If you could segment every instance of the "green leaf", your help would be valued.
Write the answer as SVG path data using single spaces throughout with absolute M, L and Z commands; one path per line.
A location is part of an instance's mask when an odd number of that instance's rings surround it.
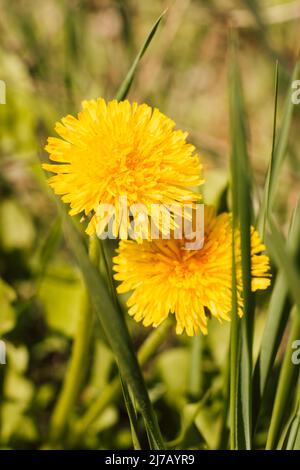
M 54 265 L 49 267 L 40 285 L 38 296 L 44 307 L 46 322 L 51 329 L 58 331 L 69 337 L 73 337 L 76 331 L 81 309 L 85 301 L 85 293 L 83 284 L 78 272 L 75 271 L 71 266 L 63 265 Z
M 154 24 L 142 47 L 141 48 L 134 61 L 124 80 L 116 94 L 116 99 L 119 101 L 124 100 L 128 93 L 132 83 L 138 66 L 140 61 L 148 48 L 154 36 L 159 25 L 167 10 L 165 10 L 158 18 Z

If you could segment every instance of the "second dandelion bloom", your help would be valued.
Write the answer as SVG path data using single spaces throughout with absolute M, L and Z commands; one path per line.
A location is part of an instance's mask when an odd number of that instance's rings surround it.
M 106 103 L 103 99 L 83 101 L 83 109 L 76 117 L 69 115 L 56 124 L 56 131 L 61 138 L 49 137 L 46 149 L 54 163 L 42 165 L 47 170 L 56 174 L 50 178 L 49 183 L 57 194 L 61 195 L 64 202 L 71 205 L 70 215 L 81 213 L 90 217 L 87 234 L 92 235 L 97 230 L 98 236 L 104 230 L 108 222 L 107 214 L 98 211 L 99 205 L 112 205 L 118 217 L 120 210 L 119 203 L 120 197 L 126 197 L 128 206 L 138 203 L 144 205 L 150 215 L 150 206 L 156 204 L 164 206 L 192 204 L 198 201 L 200 196 L 196 189 L 202 182 L 200 158 L 194 153 L 195 147 L 186 141 L 187 133 L 175 129 L 175 123 L 159 111 L 145 104 L 113 101 Z M 121 235 L 117 223 L 114 228 L 114 236 Z M 122 238 L 127 238 L 126 234 L 122 233 Z
M 190 337 L 200 330 L 207 335 L 208 319 L 210 315 L 220 320 L 230 320 L 232 293 L 231 285 L 232 281 L 232 224 L 230 214 L 226 213 L 216 216 L 214 209 L 210 207 L 205 207 L 205 237 L 202 249 L 191 251 L 185 249 L 184 240 L 166 240 L 144 241 L 141 245 L 131 241 L 124 241 L 120 243 L 118 254 L 114 259 L 115 280 L 122 281 L 118 288 L 119 293 L 132 292 L 128 300 L 129 314 L 146 326 L 152 325 L 156 327 L 167 318 L 170 313 L 176 314 L 176 331 L 179 335 L 185 330 Z M 257 232 L 251 227 L 251 258 L 252 290 L 265 289 L 270 285 L 269 258 L 263 253 L 265 249 Z M 240 316 L 243 311 L 241 253 L 240 254 L 239 234 L 236 233 L 236 257 L 237 293 Z

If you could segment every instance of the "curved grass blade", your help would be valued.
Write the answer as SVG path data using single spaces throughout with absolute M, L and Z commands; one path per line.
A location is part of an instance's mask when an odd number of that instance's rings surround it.
M 190 365 L 188 381 L 188 392 L 193 398 L 197 398 L 201 395 L 202 383 L 202 367 L 201 367 L 203 352 L 203 345 L 204 341 L 203 336 L 199 335 L 192 338 L 191 342 L 190 361 L 191 361 Z
M 130 387 L 153 440 L 156 449 L 163 449 L 164 446 L 158 425 L 148 394 L 144 381 L 132 344 L 125 320 L 116 309 L 108 292 L 100 274 L 93 264 L 91 263 L 84 245 L 82 242 L 77 230 L 69 218 L 65 215 L 64 222 L 64 226 L 65 236 L 81 271 L 90 296 L 91 303 L 95 313 L 102 326 L 117 361 L 122 376 Z
M 116 94 L 116 99 L 119 101 L 124 100 L 128 93 L 134 78 L 135 73 L 140 61 L 145 53 L 153 38 L 159 25 L 167 10 L 165 10 L 158 18 L 152 28 L 144 43 L 136 57 L 132 65 L 119 89 Z

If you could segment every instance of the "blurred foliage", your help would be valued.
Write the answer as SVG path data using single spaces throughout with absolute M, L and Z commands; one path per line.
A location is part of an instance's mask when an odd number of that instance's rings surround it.
M 240 34 L 240 58 L 248 119 L 249 150 L 255 177 L 254 207 L 258 207 L 272 144 L 275 59 L 280 61 L 279 97 L 280 111 L 296 57 L 300 36 L 300 10 L 299 1 L 259 1 L 260 13 L 265 25 L 263 29 L 249 2 L 239 0 L 188 0 L 143 2 L 135 0 L 46 0 L 42 2 L 0 0 L 1 12 L 0 78 L 7 84 L 7 105 L 0 105 L 0 333 L 7 347 L 7 364 L 0 366 L 0 448 L 47 448 L 50 417 L 65 375 L 84 291 L 82 280 L 64 239 L 55 204 L 40 169 L 40 161 L 46 158 L 43 148 L 48 135 L 54 135 L 54 122 L 62 116 L 79 110 L 81 100 L 101 96 L 109 99 L 113 97 L 155 18 L 168 6 L 170 10 L 138 71 L 129 98 L 158 107 L 182 128 L 187 130 L 202 156 L 206 185 L 204 195 L 206 201 L 227 204 L 225 189 L 227 185 L 230 146 L 228 116 L 227 56 L 229 26 L 237 26 Z M 143 369 L 165 439 L 184 448 L 214 448 L 227 444 L 225 421 L 225 444 L 217 441 L 222 426 L 229 338 L 229 327 L 211 320 L 209 337 L 201 339 L 198 349 L 186 336 L 176 337 L 172 329 L 154 356 Z M 120 398 L 113 400 L 90 426 L 77 443 L 72 445 L 72 427 L 117 374 L 115 362 L 102 333 L 94 328 L 87 362 L 83 362 L 84 380 L 79 397 L 70 417 L 70 427 L 60 447 L 101 448 L 131 448 L 132 440 L 125 405 Z M 295 107 L 286 161 L 281 173 L 276 196 L 275 214 L 285 234 L 299 193 L 300 159 L 299 123 L 300 107 Z M 270 292 L 257 295 L 258 305 L 255 321 L 255 355 L 262 335 Z M 262 414 L 255 445 L 259 448 L 265 445 L 269 412 L 266 408 Z M 137 349 L 150 331 L 128 319 L 130 329 Z M 196 388 L 191 386 L 193 350 L 198 356 L 201 373 Z M 283 352 L 279 350 L 272 380 L 276 379 Z M 143 446 L 147 438 L 139 422 Z M 299 7 L 292 11 L 290 3 Z

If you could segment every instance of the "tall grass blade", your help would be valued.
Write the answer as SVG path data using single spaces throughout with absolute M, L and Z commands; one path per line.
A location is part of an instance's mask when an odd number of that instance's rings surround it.
M 251 218 L 252 214 L 251 197 L 251 174 L 247 149 L 247 137 L 240 76 L 237 58 L 236 45 L 236 38 L 233 36 L 231 47 L 229 87 L 230 103 L 231 137 L 232 144 L 231 161 L 232 195 L 233 219 L 234 240 L 236 243 L 237 233 L 240 233 L 241 258 L 243 287 L 244 315 L 241 321 L 237 318 L 234 322 L 240 323 L 240 335 L 235 330 L 239 327 L 233 323 L 231 348 L 237 352 L 233 363 L 231 363 L 231 368 L 238 367 L 239 371 L 231 372 L 239 375 L 235 379 L 236 383 L 235 398 L 235 405 L 231 404 L 236 407 L 236 426 L 237 426 L 235 447 L 239 449 L 251 449 L 252 403 L 252 356 L 254 300 L 251 291 Z M 236 297 L 235 283 L 233 278 L 233 297 Z M 233 310 L 237 309 L 236 300 L 233 298 Z M 237 343 L 240 336 L 241 340 L 239 348 Z M 233 312 L 233 318 L 237 316 L 237 312 Z M 233 268 L 235 264 L 235 257 L 233 257 Z M 234 247 L 232 254 L 236 255 Z
M 145 53 L 151 42 L 156 32 L 159 25 L 167 10 L 165 10 L 158 18 L 154 24 L 144 43 L 136 57 L 122 84 L 121 85 L 116 94 L 116 99 L 119 101 L 124 100 L 128 93 L 134 78 L 135 73 L 140 61 Z
M 269 211 L 270 189 L 270 185 L 271 177 L 273 173 L 273 169 L 274 161 L 276 132 L 277 120 L 278 91 L 279 78 L 278 75 L 278 62 L 277 60 L 275 71 L 275 86 L 274 107 L 273 128 L 272 149 L 270 162 L 265 184 L 265 191 L 264 191 L 262 204 L 260 209 L 261 211 L 261 217 L 260 217 L 258 229 L 263 239 L 264 239 L 265 233 L 266 219 L 267 221 Z
M 295 106 L 292 101 L 291 96 L 292 88 L 290 84 L 287 94 L 280 127 L 275 140 L 275 146 L 273 151 L 266 178 L 262 201 L 258 216 L 258 228 L 261 235 L 263 235 L 265 222 L 268 217 L 268 213 L 272 208 L 281 168 L 287 151 L 288 139 L 293 113 Z M 298 76 L 300 68 L 300 60 L 298 60 L 294 69 L 291 84 Z
M 137 412 L 134 405 L 132 398 L 131 398 L 129 389 L 126 384 L 122 379 L 120 376 L 122 390 L 126 408 L 130 423 L 130 427 L 131 431 L 133 446 L 135 450 L 141 450 L 141 445 L 139 441 L 138 434 L 138 429 Z

